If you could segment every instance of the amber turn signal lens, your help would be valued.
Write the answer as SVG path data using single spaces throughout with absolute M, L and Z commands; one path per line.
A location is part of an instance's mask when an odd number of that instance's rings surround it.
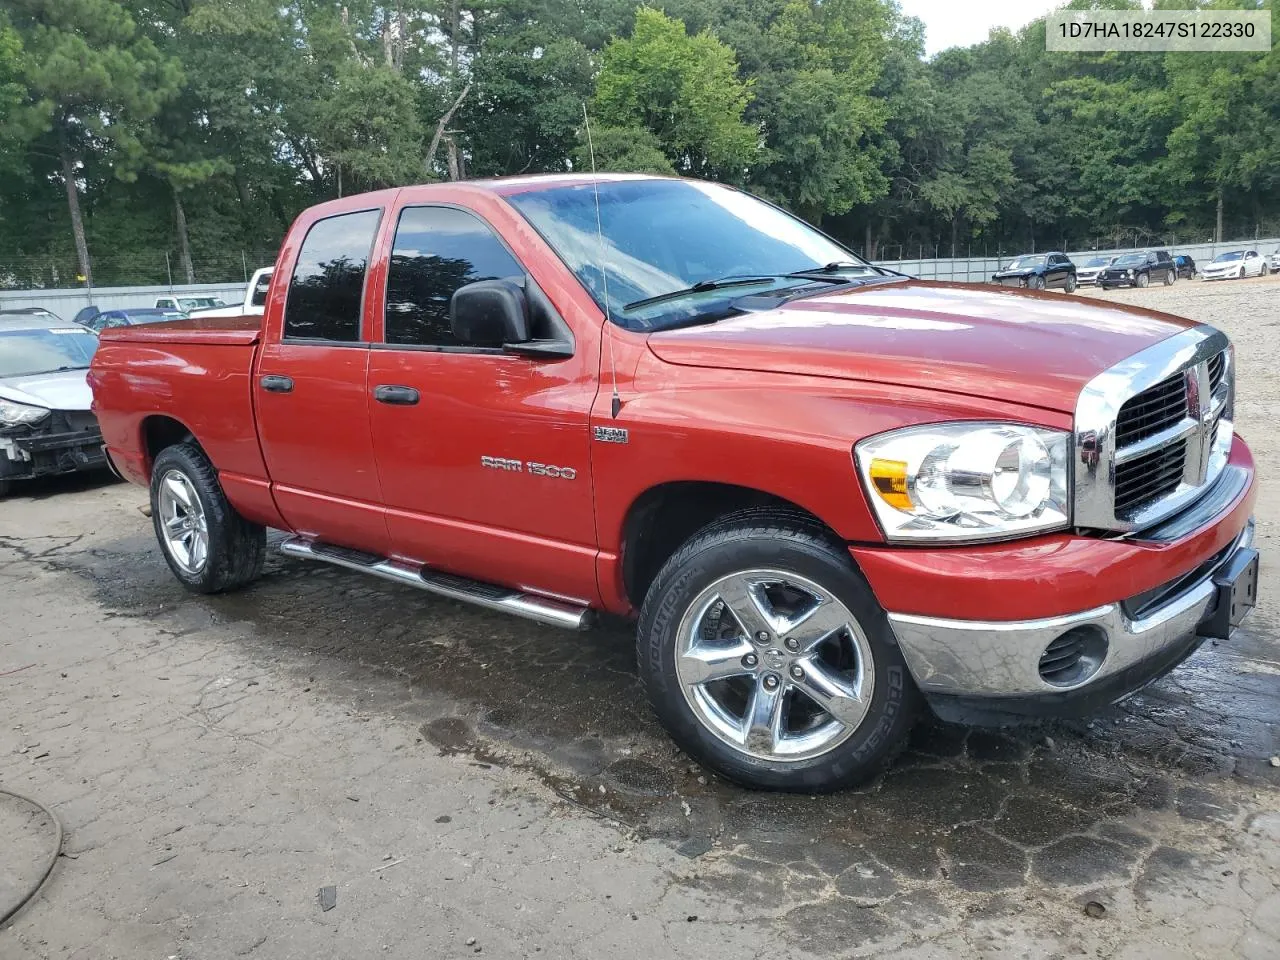
M 912 511 L 914 505 L 908 493 L 907 474 L 908 466 L 906 462 L 895 460 L 876 458 L 871 461 L 869 473 L 876 492 L 887 504 L 899 510 Z

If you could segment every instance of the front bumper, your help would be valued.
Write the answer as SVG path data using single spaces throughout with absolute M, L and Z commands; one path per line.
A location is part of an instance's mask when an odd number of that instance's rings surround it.
M 57 432 L 33 432 L 23 436 L 0 436 L 0 479 L 28 479 L 107 467 L 107 462 L 99 429 L 95 426 Z
M 947 557 L 945 550 L 890 556 L 887 551 L 854 550 L 855 557 L 889 613 L 889 621 L 914 680 L 938 713 L 949 719 L 976 719 L 982 713 L 1066 715 L 1088 713 L 1129 694 L 1172 669 L 1196 649 L 1204 636 L 1225 636 L 1222 579 L 1254 559 L 1252 511 L 1255 494 L 1252 460 L 1239 440 L 1233 461 L 1213 489 L 1191 507 L 1136 539 L 1103 539 L 1069 533 L 1025 543 L 993 544 Z M 940 595 L 954 597 L 952 613 L 971 613 L 984 601 L 988 610 L 1014 613 L 1010 619 L 943 617 Z M 1077 658 L 1066 672 L 1048 670 L 1066 635 Z M 901 612 L 913 596 L 930 608 Z M 968 584 L 956 582 L 965 567 L 969 568 Z

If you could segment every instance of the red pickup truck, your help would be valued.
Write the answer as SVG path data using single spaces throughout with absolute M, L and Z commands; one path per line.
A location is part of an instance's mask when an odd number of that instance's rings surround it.
M 90 375 L 109 459 L 126 478 L 150 487 L 156 536 L 175 576 L 195 592 L 239 588 L 261 571 L 268 526 L 289 532 L 281 550 L 562 627 L 583 628 L 596 610 L 638 617 L 639 673 L 654 710 L 682 748 L 727 776 L 754 786 L 817 792 L 857 782 L 890 762 L 925 701 L 944 718 L 1090 712 L 1176 667 L 1207 636 L 1226 638 L 1255 602 L 1258 557 L 1251 545 L 1255 471 L 1248 446 L 1233 433 L 1234 350 L 1220 331 L 1159 313 L 1050 293 L 918 281 L 871 265 L 782 210 L 728 187 L 677 178 L 566 175 L 411 187 L 345 198 L 306 210 L 282 244 L 263 318 L 197 320 L 105 330 Z

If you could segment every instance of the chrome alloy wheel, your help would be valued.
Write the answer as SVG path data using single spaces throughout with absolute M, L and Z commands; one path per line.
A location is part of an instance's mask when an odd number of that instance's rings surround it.
M 853 615 L 832 593 L 807 578 L 775 570 L 753 569 L 724 577 L 701 592 L 687 610 L 678 628 L 675 667 L 686 700 L 700 722 L 721 741 L 754 758 L 778 762 L 795 762 L 825 754 L 851 736 L 859 728 L 870 706 L 875 676 L 871 646 Z
M 204 567 L 208 559 L 209 533 L 203 505 L 190 481 L 179 470 L 170 470 L 163 476 L 158 489 L 158 504 L 165 547 L 176 564 L 187 574 L 198 574 Z

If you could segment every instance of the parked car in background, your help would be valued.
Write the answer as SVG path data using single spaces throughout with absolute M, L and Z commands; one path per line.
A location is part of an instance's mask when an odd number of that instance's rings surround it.
M 1218 255 L 1212 262 L 1204 266 L 1201 272 L 1204 280 L 1212 280 L 1266 275 L 1269 269 L 1267 259 L 1263 257 L 1255 250 L 1238 250 Z
M 80 309 L 73 318 L 73 322 L 87 327 L 91 327 L 91 321 L 102 311 L 96 306 L 91 305 Z
M 188 318 L 186 314 L 179 311 L 154 308 L 129 308 L 116 310 L 102 311 L 93 316 L 85 325 L 98 332 L 110 327 L 128 326 L 161 322 Z
M 15 481 L 106 466 L 97 420 L 90 410 L 92 397 L 85 378 L 98 344 L 98 336 L 84 328 L 34 314 L 0 313 L 0 497 L 10 492 Z
M 1077 282 L 1081 285 L 1096 285 L 1101 271 L 1115 262 L 1119 255 L 1111 255 L 1091 258 L 1081 266 L 1077 266 Z
M 209 318 L 243 316 L 263 316 L 273 270 L 272 266 L 256 270 L 248 284 L 241 304 L 217 308 L 210 310 L 200 310 L 196 315 L 202 318 Z
M 906 278 L 875 267 L 779 208 L 711 182 L 602 174 L 432 184 L 346 197 L 302 212 L 284 241 L 265 316 L 107 329 L 89 375 L 111 460 L 125 477 L 149 488 L 159 551 L 187 590 L 212 594 L 245 585 L 263 572 L 268 527 L 290 531 L 280 551 L 573 630 L 588 625 L 595 609 L 636 617 L 639 679 L 657 715 L 684 751 L 741 783 L 810 793 L 842 787 L 877 774 L 903 746 L 925 698 L 947 719 L 995 712 L 1092 713 L 1170 670 L 1208 637 L 1226 638 L 1255 603 L 1258 554 L 1253 548 L 1254 460 L 1230 421 L 1235 365 L 1227 336 L 1209 326 L 1121 304 Z M 573 703 L 572 677 L 559 695 Z
M 1113 264 L 1103 270 L 1099 276 L 1098 285 L 1104 289 L 1120 286 L 1145 287 L 1154 282 L 1159 282 L 1169 286 L 1177 280 L 1176 267 L 1168 251 L 1159 250 L 1130 253 L 1119 256 Z
M 1268 259 L 1268 264 L 1270 272 L 1275 273 L 1280 273 L 1280 246 L 1278 246 L 1271 254 Z
M 1193 258 L 1188 255 L 1178 255 L 1173 258 L 1176 271 L 1176 276 L 1181 279 L 1193 279 L 1197 273 L 1197 267 Z
M 1061 288 L 1069 293 L 1075 291 L 1077 284 L 1077 269 L 1066 255 L 1060 252 L 1049 253 L 1024 255 L 1016 258 L 992 276 L 992 282 L 1000 285 L 1033 289 Z
M 220 298 L 210 297 L 175 297 L 156 297 L 155 308 L 181 312 L 189 314 L 200 310 L 221 308 L 226 306 L 225 301 Z
M 61 318 L 47 309 L 36 307 L 26 307 L 24 308 L 14 308 L 0 309 L 0 319 L 25 318 L 30 318 L 40 322 L 47 322 L 51 324 L 63 324 Z

